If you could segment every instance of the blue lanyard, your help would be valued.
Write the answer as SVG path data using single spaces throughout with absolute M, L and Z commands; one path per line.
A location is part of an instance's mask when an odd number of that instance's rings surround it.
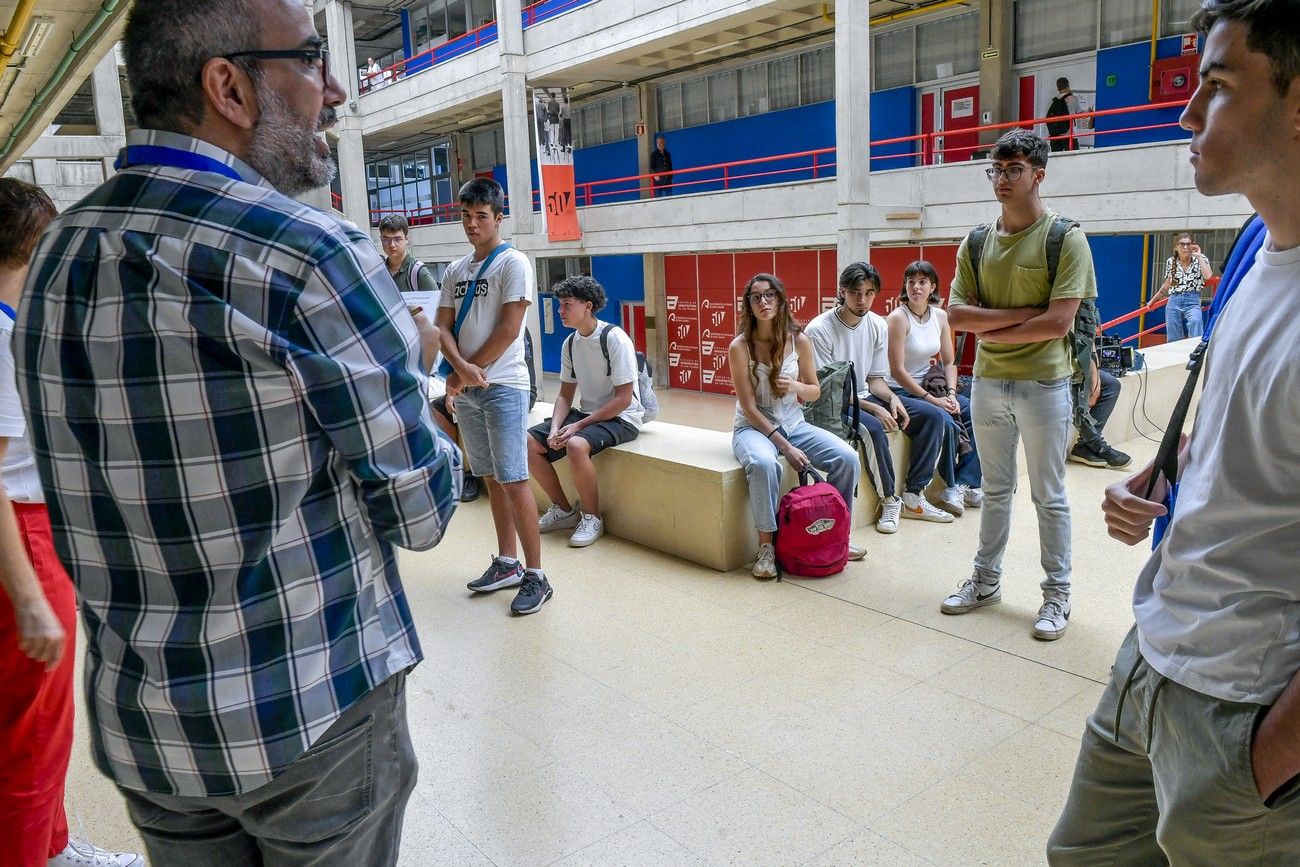
M 9 305 L 3 302 L 0 302 L 0 313 L 2 313 L 12 321 L 16 321 L 16 311 Z
M 156 145 L 132 145 L 125 148 L 116 161 L 115 168 L 120 170 L 134 166 L 165 166 L 190 170 L 212 172 L 237 181 L 244 180 L 235 169 L 217 159 L 204 155 L 171 147 Z

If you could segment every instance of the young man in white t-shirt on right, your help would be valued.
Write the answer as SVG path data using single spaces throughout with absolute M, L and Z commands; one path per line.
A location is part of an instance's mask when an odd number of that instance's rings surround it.
M 518 615 L 537 612 L 553 594 L 542 568 L 536 504 L 529 482 L 526 437 L 530 384 L 524 346 L 527 310 L 535 295 L 535 274 L 527 255 L 505 245 L 500 236 L 505 194 L 497 181 L 478 177 L 462 186 L 459 195 L 463 228 L 474 252 L 452 263 L 444 277 L 437 318 L 446 362 L 451 369 L 447 376 L 447 393 L 454 401 L 462 442 L 473 471 L 485 479 L 497 536 L 498 552 L 483 575 L 467 585 L 472 592 L 485 593 L 516 586 L 520 588 L 510 608 Z M 460 326 L 455 327 L 467 298 L 473 298 Z M 523 548 L 525 564 L 519 562 L 516 535 Z
M 552 289 L 559 301 L 561 324 L 575 330 L 562 344 L 561 385 L 552 416 L 529 430 L 529 464 L 534 478 L 553 502 L 539 522 L 540 533 L 573 528 L 569 543 L 572 547 L 586 547 L 604 535 L 596 470 L 591 459 L 603 449 L 636 439 L 642 423 L 643 411 L 637 392 L 638 372 L 634 344 L 624 330 L 596 318 L 608 299 L 602 286 L 590 276 L 573 276 L 561 281 Z M 579 506 L 570 503 L 552 463 L 567 457 L 579 499 Z M 575 409 L 575 394 L 580 397 Z

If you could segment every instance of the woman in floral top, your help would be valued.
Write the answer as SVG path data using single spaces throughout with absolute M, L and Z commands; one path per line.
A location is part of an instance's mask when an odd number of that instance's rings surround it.
M 1206 280 L 1213 276 L 1213 268 L 1208 258 L 1203 254 L 1190 233 L 1184 232 L 1178 235 L 1176 241 L 1176 254 L 1168 259 L 1165 266 L 1164 282 L 1152 299 L 1152 304 L 1168 296 L 1169 300 L 1166 308 L 1166 336 L 1168 342 L 1201 336 L 1203 332 L 1201 299 Z

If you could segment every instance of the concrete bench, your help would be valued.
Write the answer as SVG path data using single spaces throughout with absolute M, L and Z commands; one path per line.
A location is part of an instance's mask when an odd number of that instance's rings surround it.
M 734 570 L 751 561 L 758 543 L 748 505 L 746 476 L 732 454 L 730 433 L 657 421 L 649 424 L 633 442 L 605 450 L 594 459 L 600 481 L 602 513 L 609 534 L 722 571 Z M 1196 341 L 1191 340 L 1145 350 L 1146 370 L 1123 377 L 1117 406 L 1103 433 L 1116 445 L 1141 435 L 1158 437 L 1167 420 L 1184 382 L 1186 360 Z M 874 525 L 880 502 L 864 471 L 852 512 L 854 530 Z M 901 486 L 907 463 L 910 442 L 901 432 L 890 435 L 891 451 Z M 565 460 L 555 465 L 570 498 L 576 498 Z M 538 402 L 531 415 L 530 424 L 538 423 L 550 415 L 551 404 Z M 786 467 L 782 489 L 793 487 L 796 475 Z M 540 505 L 549 502 L 536 483 L 532 483 Z M 932 497 L 943 487 L 937 477 L 928 489 Z

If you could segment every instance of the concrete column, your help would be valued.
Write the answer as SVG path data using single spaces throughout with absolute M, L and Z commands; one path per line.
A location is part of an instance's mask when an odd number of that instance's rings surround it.
M 529 104 L 525 76 L 525 62 L 520 0 L 496 0 L 498 42 L 501 58 L 502 97 L 511 235 L 518 241 L 517 245 L 527 249 L 537 243 L 531 238 L 537 227 L 532 208 L 532 197 L 529 141 L 532 131 L 528 111 Z
M 655 137 L 659 133 L 657 111 L 656 86 L 652 84 L 643 84 L 638 86 L 638 92 L 640 111 L 639 116 L 644 125 L 644 133 L 638 137 L 638 174 L 645 174 L 649 172 L 649 157 L 655 146 Z M 641 194 L 641 198 L 651 198 L 654 194 L 649 184 L 642 182 L 645 188 Z
M 840 269 L 851 262 L 866 257 L 869 242 L 870 156 L 870 71 L 869 0 L 837 0 L 835 7 L 835 93 L 836 124 L 837 260 Z
M 643 257 L 644 295 L 646 310 L 646 346 L 653 363 L 655 386 L 668 387 L 668 344 L 665 302 L 666 288 L 664 257 L 662 253 L 644 253 Z
M 117 61 L 118 52 L 115 48 L 108 52 L 96 66 L 92 74 L 92 89 L 95 115 L 99 136 L 125 137 L 125 120 Z
M 355 101 L 357 89 L 352 3 L 347 0 L 330 0 L 325 8 L 326 36 L 330 51 L 330 71 L 343 85 L 349 96 L 348 102 L 339 108 L 339 120 L 335 130 L 337 137 L 338 170 L 343 204 L 343 212 L 348 220 L 364 230 L 369 227 L 369 202 L 366 182 L 364 150 L 360 124 Z M 332 204 L 326 191 L 324 204 L 327 208 Z
M 980 43 L 981 47 L 979 104 L 981 124 L 1009 122 L 1018 118 L 1018 81 L 1011 69 L 1014 51 L 1013 34 L 1012 0 L 984 0 L 980 5 Z M 1002 131 L 991 130 L 980 133 L 980 141 L 987 144 L 996 141 Z

